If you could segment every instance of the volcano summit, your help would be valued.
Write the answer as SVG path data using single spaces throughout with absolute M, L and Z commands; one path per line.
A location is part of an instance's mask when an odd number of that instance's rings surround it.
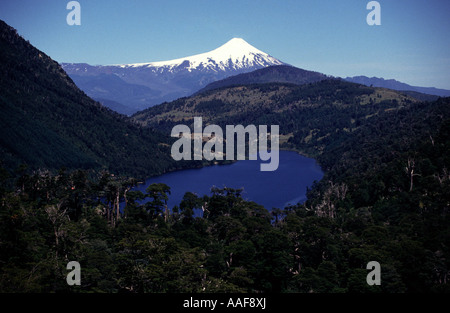
M 209 52 L 167 61 L 127 64 L 95 66 L 83 63 L 61 63 L 62 67 L 77 85 L 81 89 L 88 95 L 120 113 L 131 114 L 135 112 L 166 101 L 170 101 L 184 96 L 188 96 L 212 82 L 237 74 L 250 72 L 265 67 L 284 64 L 283 62 L 254 47 L 241 38 L 234 38 L 223 45 Z

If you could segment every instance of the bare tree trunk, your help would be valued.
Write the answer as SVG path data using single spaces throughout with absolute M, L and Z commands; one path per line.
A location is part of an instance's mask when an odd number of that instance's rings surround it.
M 112 209 L 113 203 L 111 202 L 109 202 L 107 208 L 107 220 L 110 224 L 111 222 Z
M 62 202 L 61 202 L 56 205 L 46 207 L 45 210 L 46 213 L 53 226 L 55 238 L 55 257 L 56 267 L 57 267 L 58 261 L 58 257 L 59 237 L 61 236 L 60 229 L 66 218 L 68 218 L 67 213 L 68 207 L 63 210 L 61 209 L 62 205 Z
M 117 223 L 119 218 L 120 212 L 120 190 L 118 187 L 116 198 L 116 223 Z
M 415 160 L 408 157 L 407 166 L 405 169 L 406 172 L 410 179 L 410 186 L 409 191 L 411 192 L 413 189 L 414 180 L 414 176 L 420 176 L 420 174 L 418 174 L 414 173 L 415 169 Z
M 229 255 L 229 261 L 226 261 L 227 266 L 229 269 L 232 264 L 232 258 L 233 254 L 232 251 Z
M 165 222 L 167 223 L 169 215 L 168 212 L 168 207 L 166 203 L 165 206 Z
M 58 258 L 58 254 L 59 240 L 58 230 L 56 225 L 54 223 L 54 227 L 55 243 L 55 259 L 57 260 Z
M 130 189 L 129 187 L 125 189 L 124 192 L 124 199 L 125 203 L 124 214 L 125 214 L 127 206 L 127 193 Z M 125 217 L 126 219 L 126 214 Z

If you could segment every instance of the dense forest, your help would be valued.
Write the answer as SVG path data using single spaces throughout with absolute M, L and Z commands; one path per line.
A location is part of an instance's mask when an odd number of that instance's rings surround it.
M 274 65 L 246 73 L 240 74 L 216 81 L 209 84 L 197 92 L 195 94 L 203 93 L 210 90 L 218 89 L 227 87 L 248 85 L 270 83 L 288 83 L 298 85 L 303 85 L 333 78 L 317 72 L 304 70 L 290 65 Z
M 92 173 L 59 171 L 58 175 L 41 172 L 30 175 L 24 170 L 12 186 L 6 171 L 2 171 L 0 230 L 1 246 L 1 291 L 13 292 L 20 291 L 48 292 L 55 291 L 100 292 L 346 292 L 448 292 L 449 256 L 449 152 L 450 142 L 449 99 L 441 99 L 435 102 L 416 103 L 407 108 L 387 111 L 362 125 L 350 136 L 334 135 L 332 142 L 317 157 L 326 170 L 324 179 L 309 190 L 308 201 L 304 204 L 269 211 L 256 203 L 244 201 L 240 195 L 242 190 L 212 188 L 211 195 L 200 198 L 188 192 L 178 206 L 169 209 L 166 204 L 171 188 L 163 184 L 150 185 L 145 194 L 131 190 L 136 181 L 105 172 L 92 179 Z M 78 260 L 82 267 L 81 286 L 68 286 L 65 281 L 66 265 L 71 260 Z M 366 263 L 377 260 L 382 266 L 382 285 L 369 287 L 366 282 Z M 201 210 L 203 217 L 194 217 L 194 210 Z M 123 210 L 118 209 L 120 201 L 127 204 Z
M 0 124 L 2 128 L 0 135 L 0 147 L 1 159 L 6 169 L 13 169 L 25 162 L 32 170 L 49 169 L 56 173 L 62 166 L 71 169 L 85 169 L 108 170 L 120 175 L 129 175 L 142 178 L 189 166 L 200 166 L 181 162 L 174 162 L 170 155 L 171 138 L 167 135 L 145 129 L 129 121 L 125 116 L 114 112 L 86 96 L 73 82 L 62 69 L 59 64 L 27 42 L 12 28 L 0 20 Z
M 202 116 L 204 124 L 216 124 L 225 129 L 225 125 L 280 125 L 280 134 L 291 137 L 296 133 L 298 139 L 314 137 L 327 137 L 329 131 L 351 132 L 371 117 L 387 110 L 394 110 L 419 101 L 417 99 L 399 92 L 381 88 L 374 88 L 333 79 L 308 84 L 300 85 L 281 83 L 252 84 L 243 86 L 235 86 L 211 90 L 186 98 L 181 98 L 172 102 L 158 105 L 137 113 L 131 118 L 140 124 L 170 134 L 172 127 L 178 124 L 192 125 L 194 116 Z
M 425 103 L 399 92 L 333 80 L 327 80 L 301 86 L 283 83 L 236 86 L 218 89 L 158 106 L 135 115 L 132 120 L 114 113 L 88 98 L 79 91 L 56 63 L 24 41 L 8 25 L 0 24 L 0 103 L 1 107 L 0 218 L 0 292 L 15 292 L 202 293 L 206 292 L 345 293 L 449 292 L 450 256 L 450 191 L 450 97 Z M 211 188 L 211 194 L 201 197 L 188 191 L 177 207 L 167 207 L 171 186 L 154 183 L 143 193 L 133 189 L 143 175 L 151 175 L 187 166 L 170 159 L 168 137 L 153 130 L 169 131 L 175 122 L 189 124 L 193 116 L 203 116 L 206 123 L 280 125 L 283 147 L 315 157 L 325 172 L 325 177 L 308 189 L 308 199 L 305 203 L 271 210 L 241 197 L 243 190 Z M 381 285 L 369 286 L 366 282 L 368 261 L 378 261 L 381 266 Z M 66 281 L 68 261 L 78 261 L 81 266 L 81 285 L 69 286 Z

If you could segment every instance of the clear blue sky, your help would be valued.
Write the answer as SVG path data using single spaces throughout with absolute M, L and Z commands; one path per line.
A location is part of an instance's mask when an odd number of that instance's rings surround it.
M 151 1 L 147 0 L 78 0 L 81 6 L 81 26 L 69 26 L 66 22 L 68 0 L 0 0 L 0 18 L 18 30 L 21 35 L 58 62 L 82 62 L 92 64 L 109 64 L 146 62 L 167 60 L 209 51 L 221 45 L 233 37 L 241 37 L 254 46 L 289 64 L 302 68 L 340 77 L 360 75 L 392 78 L 414 85 L 450 89 L 450 1 L 436 0 L 379 0 L 381 7 L 381 26 L 369 26 L 366 22 L 368 0 L 180 0 Z

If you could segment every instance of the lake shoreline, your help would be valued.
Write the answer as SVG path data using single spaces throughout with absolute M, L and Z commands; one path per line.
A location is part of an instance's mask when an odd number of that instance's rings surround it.
M 133 189 L 145 192 L 146 187 L 152 183 L 166 183 L 171 189 L 169 208 L 180 203 L 184 193 L 190 191 L 201 196 L 210 194 L 211 187 L 215 186 L 219 188 L 226 187 L 238 189 L 244 188 L 243 196 L 246 200 L 261 204 L 269 210 L 275 207 L 280 208 L 289 204 L 293 205 L 306 201 L 306 187 L 311 187 L 314 181 L 320 181 L 325 174 L 316 160 L 291 149 L 280 149 L 280 161 L 279 168 L 272 172 L 261 172 L 259 167 L 262 162 L 261 160 L 235 160 L 225 164 L 218 162 L 206 166 L 177 170 L 150 177 L 139 184 Z M 227 168 L 221 165 L 230 165 Z
M 219 166 L 226 165 L 231 165 L 237 162 L 242 161 L 249 160 L 247 159 L 243 160 L 229 160 L 213 161 L 209 161 L 205 163 L 213 163 L 211 164 L 204 164 L 200 166 L 196 166 L 183 168 L 179 168 L 167 171 L 162 173 L 149 176 L 145 178 L 145 181 L 151 178 L 153 178 L 167 174 L 175 172 L 193 169 L 199 169 L 212 166 L 221 165 Z M 308 158 L 315 159 L 315 157 L 303 151 L 293 148 L 279 148 L 279 151 L 282 151 L 295 152 L 301 156 Z M 316 161 L 317 163 L 321 168 L 325 175 L 325 173 L 323 170 L 321 165 Z

